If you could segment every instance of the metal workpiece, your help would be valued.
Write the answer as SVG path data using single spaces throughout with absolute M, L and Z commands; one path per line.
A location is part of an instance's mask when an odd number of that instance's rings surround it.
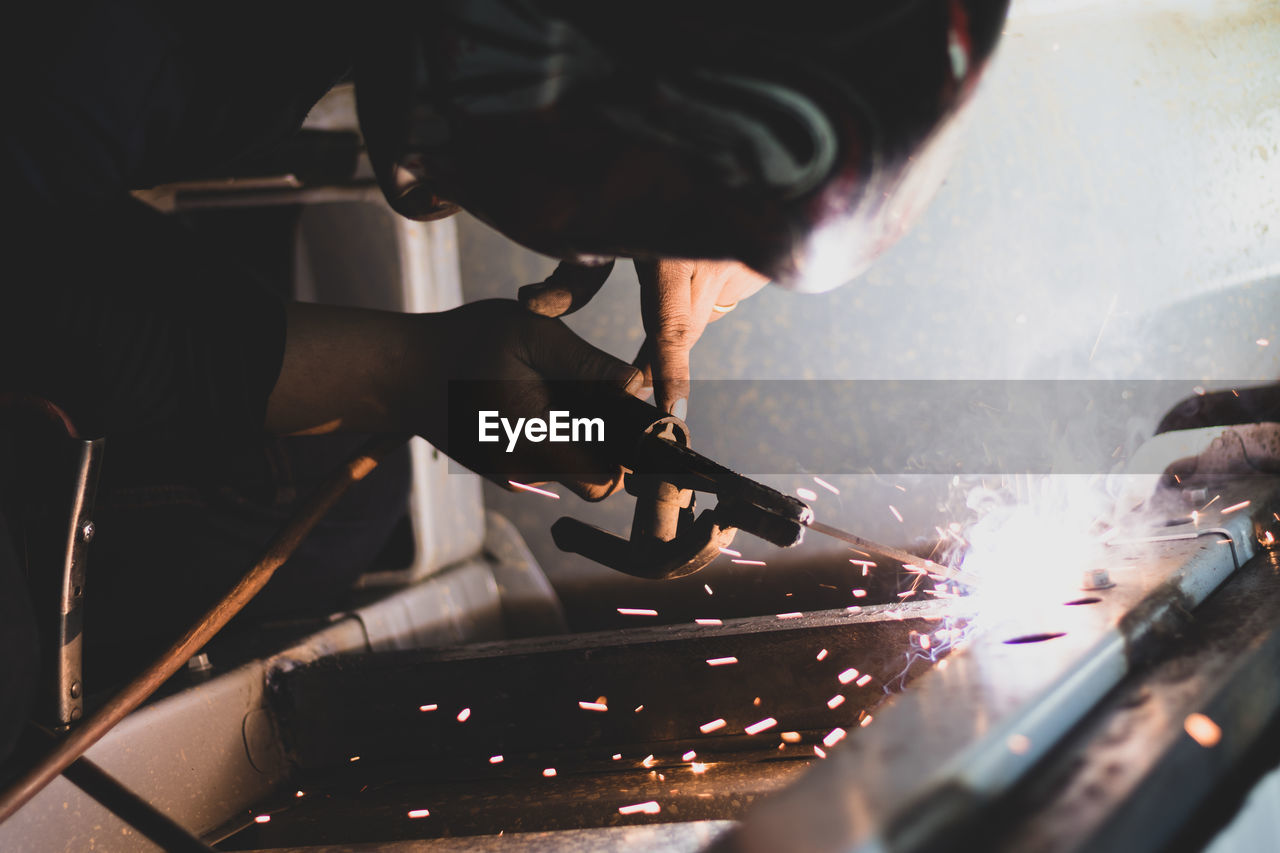
M 695 853 L 734 824 L 730 821 L 705 820 L 600 828 L 512 833 L 496 836 L 473 836 L 425 840 L 391 841 L 349 844 L 324 844 L 299 847 L 261 849 L 256 853 L 598 853 L 609 850 L 661 851 L 665 853 Z
M 1182 849 L 1198 849 L 1233 813 L 1239 798 L 1275 758 L 1280 717 L 1280 563 L 1273 552 L 1262 552 L 1226 581 L 1149 663 L 1137 670 L 1054 749 L 1032 777 L 1005 800 L 990 828 L 988 849 L 1002 851 L 1137 851 L 1165 849 L 1176 841 Z
M 475 645 L 458 649 L 347 657 L 279 673 L 271 692 L 302 798 L 271 803 L 273 819 L 229 841 L 231 848 L 309 843 L 543 831 L 576 827 L 738 818 L 754 800 L 791 782 L 830 745 L 865 733 L 861 725 L 891 691 L 923 671 L 909 652 L 912 634 L 932 631 L 948 608 L 932 601 L 817 613 L 726 620 L 723 625 L 667 625 L 605 633 Z M 425 805 L 432 819 L 415 821 L 408 813 Z M 652 802 L 652 811 L 630 808 Z
M 877 715 L 877 723 L 812 768 L 798 783 L 761 803 L 713 848 L 719 853 L 768 851 L 929 850 L 963 849 L 974 837 L 974 820 L 1021 781 L 1042 757 L 1139 662 L 1151 658 L 1185 627 L 1190 612 L 1257 550 L 1257 525 L 1272 519 L 1277 507 L 1275 478 L 1253 478 L 1221 491 L 1218 506 L 1230 512 L 1201 518 L 1200 529 L 1169 533 L 1178 518 L 1150 518 L 1112 542 L 1097 559 L 1116 586 L 1052 604 L 1015 607 L 998 615 L 976 613 L 965 641 L 942 665 L 932 668 Z

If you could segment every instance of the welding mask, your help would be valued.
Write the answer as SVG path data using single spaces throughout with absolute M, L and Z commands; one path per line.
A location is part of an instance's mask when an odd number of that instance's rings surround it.
M 393 208 L 410 218 L 429 219 L 463 208 L 533 251 L 582 263 L 601 257 L 738 259 L 791 290 L 824 291 L 851 280 L 903 232 L 939 185 L 958 116 L 998 39 L 1008 0 L 871 0 L 855 4 L 794 0 L 784 4 L 736 4 L 695 0 L 601 3 L 590 0 L 440 0 L 404 5 L 405 19 L 381 22 L 387 29 L 355 63 L 358 109 L 372 164 Z

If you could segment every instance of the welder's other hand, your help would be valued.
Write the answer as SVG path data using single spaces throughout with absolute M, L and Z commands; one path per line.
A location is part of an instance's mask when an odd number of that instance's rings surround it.
M 543 281 L 521 287 L 518 294 L 521 304 L 532 313 L 546 317 L 560 317 L 575 312 L 589 302 L 602 287 L 613 269 L 613 260 L 597 265 L 583 265 L 566 261 L 560 263 L 550 277 Z
M 644 372 L 646 384 L 654 387 L 656 406 L 683 419 L 686 415 L 690 384 L 690 352 L 709 322 L 714 322 L 734 309 L 740 301 L 758 292 L 769 280 L 739 262 L 677 260 L 637 261 L 635 265 L 641 288 L 641 303 L 646 339 L 634 363 Z
M 496 443 L 478 444 L 476 411 L 493 410 L 513 424 L 517 418 L 547 418 L 552 405 L 550 382 L 581 383 L 585 393 L 632 393 L 638 389 L 643 379 L 639 369 L 585 342 L 560 320 L 532 315 L 513 300 L 486 300 L 434 315 L 424 315 L 435 352 L 426 362 L 437 367 L 437 376 L 454 383 L 452 390 L 435 381 L 435 388 L 422 397 L 420 432 L 435 445 L 504 486 L 509 478 L 525 484 L 554 478 L 585 499 L 599 500 L 620 488 L 622 468 L 603 456 L 601 445 L 579 442 L 520 441 L 510 453 L 506 436 Z M 448 425 L 441 416 L 443 399 L 458 407 Z M 460 440 L 450 442 L 449 427 L 461 432 Z M 457 412 L 469 412 L 460 421 Z

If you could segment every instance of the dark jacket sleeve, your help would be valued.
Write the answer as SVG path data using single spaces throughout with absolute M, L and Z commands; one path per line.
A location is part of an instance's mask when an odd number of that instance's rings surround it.
M 251 274 L 219 257 L 179 223 L 128 197 L 114 205 L 72 216 L 37 216 L 8 228 L 3 240 L 6 269 L 0 271 L 0 391 L 36 394 L 65 408 L 83 435 L 140 432 L 198 433 L 261 432 L 267 402 L 282 365 L 285 329 L 283 302 Z

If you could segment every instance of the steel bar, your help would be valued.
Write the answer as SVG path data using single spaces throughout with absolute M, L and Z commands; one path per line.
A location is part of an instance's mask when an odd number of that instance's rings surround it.
M 74 761 L 64 770 L 62 775 L 103 806 L 169 853 L 209 853 L 213 850 L 162 812 L 156 809 L 93 762 L 82 756 Z
M 310 496 L 274 538 L 257 562 L 232 590 L 216 604 L 158 659 L 74 730 L 51 751 L 0 795 L 0 823 L 12 815 L 171 677 L 260 591 L 321 518 L 351 486 L 369 474 L 386 454 L 403 444 L 406 436 L 375 436 Z

